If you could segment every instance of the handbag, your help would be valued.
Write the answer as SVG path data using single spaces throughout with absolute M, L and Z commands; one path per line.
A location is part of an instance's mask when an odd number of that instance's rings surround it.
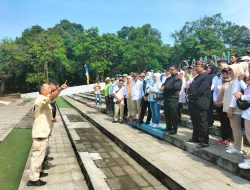
M 250 102 L 249 102 L 245 100 L 237 99 L 236 103 L 237 103 L 238 108 L 241 110 L 245 110 L 249 108 L 250 106 Z
M 154 93 L 153 95 L 153 99 L 157 101 L 165 99 L 164 98 L 163 93 L 159 92 L 161 93 Z

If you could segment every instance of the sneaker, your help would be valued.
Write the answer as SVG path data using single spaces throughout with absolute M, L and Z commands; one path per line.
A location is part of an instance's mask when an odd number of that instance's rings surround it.
M 119 120 L 119 123 L 122 124 L 123 122 L 123 120 Z
M 115 120 L 113 121 L 111 122 L 113 123 L 117 123 L 119 122 Z
M 217 144 L 221 145 L 225 145 L 227 146 L 231 143 L 227 140 L 223 141 L 225 140 L 223 140 L 217 143 Z
M 242 153 L 244 152 L 233 147 L 232 148 L 228 148 L 226 151 L 226 152 L 231 154 L 232 153 L 244 154 Z
M 40 180 L 34 181 L 29 180 L 26 185 L 29 186 L 42 186 L 46 184 L 47 183 L 43 181 L 39 179 Z
M 218 141 L 217 139 L 215 143 L 217 144 L 220 144 L 223 140 L 224 139 L 219 139 Z
M 230 149 L 234 147 L 233 145 L 234 144 L 230 142 L 227 146 L 226 149 Z
M 226 139 L 223 143 L 224 145 L 229 146 L 231 142 L 227 140 Z
M 152 126 L 153 128 L 157 128 L 158 125 L 157 124 L 153 124 Z
M 242 163 L 238 164 L 239 168 L 244 169 L 250 169 L 250 159 L 244 159 L 244 163 L 243 161 Z

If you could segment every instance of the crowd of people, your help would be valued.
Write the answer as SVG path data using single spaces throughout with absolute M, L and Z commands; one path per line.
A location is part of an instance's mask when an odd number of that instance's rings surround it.
M 114 118 L 113 123 L 123 123 L 125 118 L 138 123 L 148 125 L 156 129 L 159 125 L 161 116 L 159 111 L 163 105 L 166 125 L 165 131 L 170 135 L 174 135 L 177 133 L 181 115 L 181 111 L 183 104 L 188 105 L 188 109 L 193 127 L 192 138 L 187 141 L 197 144 L 197 148 L 204 148 L 209 146 L 209 127 L 213 126 L 214 116 L 214 112 L 216 109 L 221 126 L 221 139 L 217 140 L 216 144 L 226 146 L 225 151 L 230 154 L 239 154 L 244 155 L 244 160 L 238 166 L 243 169 L 250 169 L 250 154 L 244 151 L 243 140 L 243 127 L 248 141 L 250 142 L 250 49 L 247 55 L 239 59 L 235 53 L 230 56 L 230 64 L 224 59 L 218 60 L 218 64 L 211 58 L 209 65 L 201 60 L 197 60 L 194 65 L 181 69 L 174 65 L 171 66 L 163 72 L 146 71 L 139 73 L 134 72 L 129 75 L 125 74 L 119 74 L 114 78 L 106 77 L 105 82 L 104 93 L 107 113 Z M 49 84 L 42 84 L 38 86 L 39 96 L 34 103 L 34 123 L 32 129 L 32 152 L 30 166 L 29 180 L 26 186 L 41 186 L 47 183 L 39 178 L 49 175 L 47 173 L 41 172 L 42 166 L 46 167 L 46 160 L 53 159 L 46 156 L 49 137 L 52 131 L 52 122 L 56 122 L 56 118 L 55 100 L 62 90 L 67 88 L 67 81 L 60 86 L 52 82 Z M 101 89 L 100 80 L 93 86 L 95 94 L 96 104 L 101 104 Z M 144 124 L 144 116 L 146 116 L 146 120 Z
M 209 146 L 209 128 L 213 126 L 214 120 L 214 113 L 217 113 L 221 125 L 220 129 L 222 134 L 221 138 L 215 142 L 219 145 L 227 146 L 225 151 L 230 154 L 242 154 L 245 158 L 243 162 L 238 165 L 243 169 L 250 169 L 250 156 L 243 149 L 243 128 L 245 128 L 245 133 L 248 141 L 250 142 L 250 108 L 239 109 L 237 102 L 245 100 L 246 105 L 250 99 L 250 79 L 249 75 L 250 69 L 250 50 L 248 54 L 238 59 L 237 54 L 231 54 L 230 59 L 230 64 L 223 58 L 219 59 L 217 65 L 214 59 L 210 59 L 208 64 L 201 60 L 197 60 L 194 65 L 183 68 L 179 68 L 173 64 L 163 72 L 145 71 L 139 73 L 133 72 L 129 74 L 119 74 L 114 78 L 106 77 L 105 82 L 104 93 L 107 113 L 113 118 L 113 123 L 123 123 L 124 118 L 141 124 L 145 124 L 157 129 L 161 117 L 160 110 L 163 106 L 166 125 L 165 131 L 170 135 L 174 135 L 177 133 L 181 115 L 181 111 L 184 104 L 188 106 L 188 111 L 193 127 L 193 131 L 192 138 L 187 141 L 197 144 L 197 148 L 204 148 Z M 95 84 L 94 89 L 96 96 L 96 104 L 101 104 L 101 99 L 100 95 L 101 91 L 100 80 Z M 146 121 L 143 120 L 146 115 Z

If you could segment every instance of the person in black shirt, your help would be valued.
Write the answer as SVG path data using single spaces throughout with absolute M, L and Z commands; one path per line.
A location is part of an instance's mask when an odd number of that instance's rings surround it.
M 171 76 L 166 79 L 164 84 L 162 86 L 161 90 L 163 90 L 164 96 L 164 113 L 166 124 L 166 131 L 169 133 L 167 134 L 173 135 L 177 133 L 179 123 L 178 114 L 179 95 L 182 85 L 182 81 L 180 77 L 179 79 L 178 73 L 178 69 L 176 66 L 172 66 L 169 68 L 171 75 Z
M 188 140 L 188 142 L 192 142 L 199 143 L 197 147 L 200 148 L 204 148 L 209 146 L 209 135 L 208 118 L 207 120 L 208 115 L 208 111 L 210 106 L 211 90 L 211 81 L 210 77 L 208 73 L 206 73 L 205 68 L 206 64 L 203 61 L 199 60 L 195 62 L 195 69 L 198 75 L 199 76 L 195 77 L 191 84 L 189 89 L 187 95 L 189 106 L 190 115 L 193 127 L 193 131 L 192 138 Z

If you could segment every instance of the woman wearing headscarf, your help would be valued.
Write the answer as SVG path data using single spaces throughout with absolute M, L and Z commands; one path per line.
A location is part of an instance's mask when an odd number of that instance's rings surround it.
M 156 74 L 154 74 L 152 79 L 154 80 L 152 82 L 148 84 L 149 86 L 148 90 L 147 90 L 149 94 L 148 96 L 148 100 L 150 104 L 150 108 L 152 113 L 152 122 L 151 126 L 154 128 L 155 128 L 159 125 L 160 121 L 160 109 L 162 102 L 162 100 L 155 100 L 155 95 L 160 92 L 160 90 L 162 83 L 160 81 L 160 75 Z
M 221 123 L 221 128 L 220 126 L 222 138 L 216 141 L 217 144 L 224 145 L 229 145 L 232 138 L 232 130 L 230 124 L 229 118 L 227 116 L 227 112 L 223 112 L 223 99 L 225 90 L 230 86 L 233 80 L 233 79 L 228 73 L 227 66 L 225 67 L 222 66 L 224 65 L 219 65 L 218 67 L 221 71 L 222 73 L 222 77 L 219 77 L 214 87 L 213 99 L 216 110 L 218 114 L 220 123 Z
M 241 129 L 241 117 L 242 111 L 237 108 L 236 100 L 236 96 L 232 95 L 239 91 L 241 91 L 241 87 L 238 78 L 239 75 L 243 74 L 243 70 L 240 64 L 233 64 L 228 67 L 228 75 L 232 78 L 232 82 L 229 85 L 225 90 L 223 98 L 223 112 L 227 112 L 227 115 L 230 121 L 230 124 L 232 129 L 234 141 L 233 145 L 228 147 L 226 150 L 227 153 L 236 153 L 243 154 L 243 137 Z

